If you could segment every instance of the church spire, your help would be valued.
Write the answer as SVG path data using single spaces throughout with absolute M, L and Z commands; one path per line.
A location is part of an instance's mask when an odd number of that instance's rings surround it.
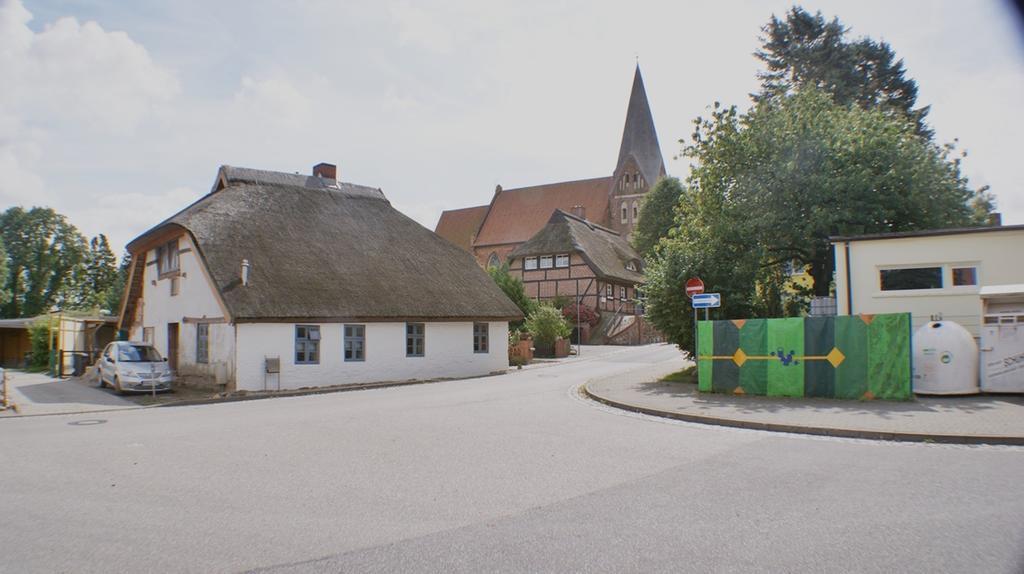
M 665 174 L 665 165 L 661 152 L 641 73 L 637 62 L 616 168 L 615 173 L 619 173 L 625 163 L 633 156 L 648 186 L 653 184 L 658 178 Z

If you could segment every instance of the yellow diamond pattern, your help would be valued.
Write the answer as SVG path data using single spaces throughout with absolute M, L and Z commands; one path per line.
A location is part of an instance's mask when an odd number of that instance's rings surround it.
M 826 355 L 826 360 L 835 368 L 845 360 L 845 355 L 835 347 Z
M 741 367 L 747 360 L 747 354 L 741 349 L 737 349 L 737 350 L 732 357 L 732 359 L 736 365 Z

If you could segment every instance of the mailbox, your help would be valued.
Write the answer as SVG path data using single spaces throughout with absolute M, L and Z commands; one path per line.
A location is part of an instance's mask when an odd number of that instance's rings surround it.
M 280 373 L 280 357 L 266 357 L 265 360 L 265 372 L 268 374 L 276 374 Z

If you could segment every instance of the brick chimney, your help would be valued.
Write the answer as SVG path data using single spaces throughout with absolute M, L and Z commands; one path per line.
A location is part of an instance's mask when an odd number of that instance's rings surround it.
M 312 175 L 337 182 L 337 167 L 333 164 L 321 162 L 313 166 Z
M 571 213 L 577 217 L 581 219 L 586 219 L 585 207 L 581 205 L 574 205 L 571 209 Z

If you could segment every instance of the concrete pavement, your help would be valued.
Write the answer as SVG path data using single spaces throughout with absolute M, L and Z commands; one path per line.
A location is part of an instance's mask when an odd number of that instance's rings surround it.
M 17 406 L 17 412 L 11 411 L 0 413 L 0 417 L 6 416 L 72 413 L 94 411 L 105 411 L 130 408 L 138 408 L 138 405 L 107 391 L 70 379 L 56 379 L 44 373 L 30 373 L 22 371 L 7 370 L 8 385 L 11 392 L 11 399 Z
M 661 382 L 639 370 L 622 375 L 601 377 L 587 383 L 585 390 L 590 397 L 610 405 L 638 412 L 693 422 L 765 430 L 860 438 L 976 444 L 1003 444 L 1024 445 L 1024 397 L 1017 395 L 988 395 L 945 397 L 918 396 L 915 401 L 852 401 L 806 398 L 801 399 L 755 396 L 739 396 L 697 392 L 695 384 Z
M 1024 500 L 1016 494 L 1024 468 L 1024 447 L 909 444 L 798 436 L 691 424 L 628 413 L 581 399 L 578 389 L 585 380 L 637 372 L 656 377 L 682 368 L 679 352 L 665 345 L 631 349 L 592 360 L 514 372 L 503 376 L 386 389 L 189 407 L 121 411 L 92 415 L 0 419 L 1 572 L 240 572 L 436 571 L 455 572 L 1020 572 L 1024 539 Z

